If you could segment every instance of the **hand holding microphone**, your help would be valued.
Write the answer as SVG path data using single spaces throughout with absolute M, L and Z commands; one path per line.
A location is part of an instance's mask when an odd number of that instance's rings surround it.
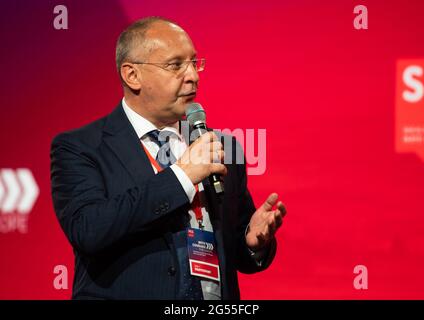
M 186 113 L 187 119 L 193 131 L 196 131 L 198 137 L 187 149 L 182 156 L 176 163 L 187 175 L 189 177 L 193 184 L 197 184 L 207 177 L 209 176 L 211 184 L 214 188 L 216 193 L 220 194 L 224 192 L 223 183 L 218 175 L 227 175 L 227 169 L 223 163 L 224 157 L 224 152 L 222 144 L 219 140 L 215 133 L 207 131 L 205 120 L 205 113 L 202 107 L 197 103 L 191 103 L 187 109 Z

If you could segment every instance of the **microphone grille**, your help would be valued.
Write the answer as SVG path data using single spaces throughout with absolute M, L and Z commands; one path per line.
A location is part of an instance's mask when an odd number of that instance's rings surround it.
M 199 122 L 205 123 L 206 121 L 206 115 L 204 110 L 202 106 L 198 103 L 192 103 L 188 105 L 188 106 L 185 113 L 188 121 L 191 126 Z

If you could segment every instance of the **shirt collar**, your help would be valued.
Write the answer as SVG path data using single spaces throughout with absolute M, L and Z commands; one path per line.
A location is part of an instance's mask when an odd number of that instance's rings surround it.
M 180 126 L 178 121 L 171 125 L 164 128 L 160 130 L 152 123 L 148 120 L 136 112 L 130 107 L 129 107 L 126 102 L 124 97 L 122 100 L 122 106 L 126 115 L 136 132 L 139 139 L 141 139 L 144 135 L 153 130 L 165 131 L 169 131 L 175 133 L 177 137 L 181 140 L 181 136 L 179 126 Z

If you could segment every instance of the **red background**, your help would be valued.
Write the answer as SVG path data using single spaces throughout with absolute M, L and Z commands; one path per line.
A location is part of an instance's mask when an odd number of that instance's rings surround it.
M 424 164 L 414 153 L 395 153 L 395 103 L 396 63 L 398 59 L 424 58 L 424 1 L 419 1 L 269 1 L 128 1 L 28 1 L 19 0 L 0 3 L 1 72 L 0 85 L 0 168 L 30 168 L 38 184 L 40 194 L 29 216 L 29 233 L 23 234 L 16 231 L 0 234 L 0 299 L 68 299 L 72 290 L 56 290 L 53 285 L 55 265 L 66 265 L 69 271 L 69 289 L 72 285 L 73 259 L 72 250 L 58 224 L 52 207 L 50 191 L 49 152 L 51 139 L 59 132 L 86 124 L 110 112 L 123 96 L 114 63 L 114 46 L 119 33 L 134 19 L 151 15 L 160 15 L 176 20 L 191 36 L 200 55 L 207 58 L 206 69 L 201 78 L 198 100 L 206 108 L 209 126 L 220 128 L 265 128 L 267 132 L 267 170 L 262 176 L 250 176 L 249 187 L 258 206 L 271 191 L 278 191 L 287 207 L 288 214 L 278 236 L 279 246 L 275 262 L 266 272 L 253 275 L 240 275 L 242 299 L 363 299 L 424 298 L 424 216 Z M 69 30 L 53 29 L 53 7 L 59 3 L 68 7 Z M 353 29 L 353 8 L 360 3 L 368 7 L 369 30 Z M 365 265 L 368 269 L 368 290 L 356 290 L 353 286 L 355 265 Z

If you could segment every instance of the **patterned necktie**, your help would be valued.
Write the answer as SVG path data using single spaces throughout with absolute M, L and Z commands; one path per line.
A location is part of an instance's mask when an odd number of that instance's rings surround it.
M 149 132 L 148 131 L 147 136 L 149 136 L 151 140 L 159 146 L 159 150 L 156 157 L 156 160 L 163 169 L 164 169 L 176 162 L 176 158 L 171 151 L 169 140 L 169 137 L 174 133 L 165 131 L 160 133 L 158 130 L 153 130 Z
M 174 243 L 177 250 L 177 254 L 179 265 L 181 272 L 177 297 L 177 299 L 190 300 L 203 300 L 203 295 L 200 280 L 199 278 L 190 274 L 187 247 L 187 232 L 184 228 L 184 230 L 173 234 Z M 147 133 L 151 140 L 159 146 L 159 150 L 156 159 L 159 165 L 164 169 L 175 163 L 176 159 L 170 148 L 169 137 L 174 133 L 170 132 L 160 132 L 157 130 L 153 130 Z

